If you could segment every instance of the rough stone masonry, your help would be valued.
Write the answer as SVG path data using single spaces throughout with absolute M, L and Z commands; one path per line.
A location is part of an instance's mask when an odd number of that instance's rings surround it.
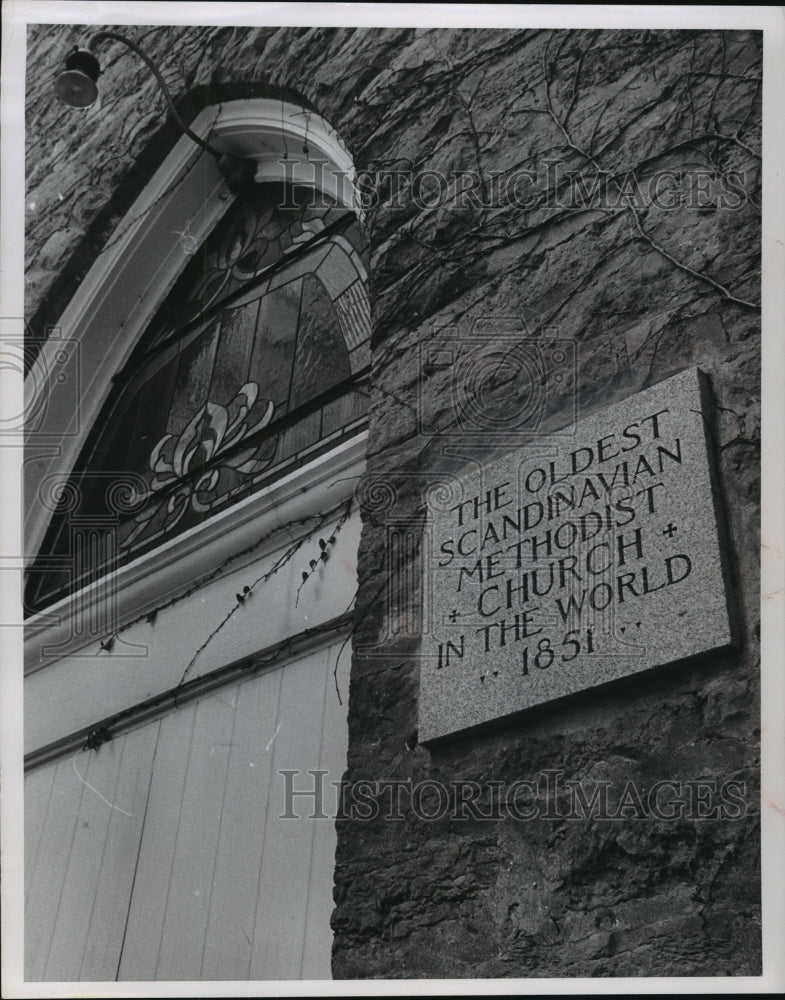
M 760 333 L 759 298 L 761 38 L 755 31 L 510 31 L 147 27 L 137 35 L 162 68 L 185 114 L 232 97 L 285 93 L 324 115 L 345 141 L 366 184 L 374 322 L 373 386 L 349 713 L 348 781 L 474 782 L 481 788 L 475 813 L 429 819 L 403 802 L 401 819 L 340 819 L 335 890 L 333 974 L 337 977 L 466 977 L 756 974 L 761 962 L 758 780 Z M 726 524 L 723 537 L 735 607 L 736 646 L 590 690 L 488 732 L 470 732 L 429 747 L 417 742 L 422 672 L 421 629 L 398 627 L 420 615 L 423 594 L 397 586 L 387 569 L 391 525 L 423 525 L 428 511 L 427 493 L 498 448 L 498 425 L 461 426 L 453 368 L 423 369 L 420 347 L 435 337 L 459 339 L 479 330 L 490 354 L 511 321 L 528 338 L 558 336 L 575 344 L 576 377 L 550 383 L 542 421 L 591 414 L 696 366 L 708 376 L 714 397 L 709 430 Z M 34 337 L 55 321 L 103 243 L 176 139 L 151 77 L 116 51 L 108 54 L 102 113 L 91 117 L 89 130 L 63 125 L 49 85 L 66 49 L 80 40 L 80 28 L 31 28 L 27 85 L 27 318 Z M 637 817 L 635 807 L 613 821 L 542 809 L 532 818 L 483 819 L 496 789 L 549 772 L 580 786 L 650 789 L 659 782 L 740 782 L 745 807 L 710 819 Z M 414 542 L 402 563 L 420 580 L 422 553 Z M 383 504 L 369 501 L 377 484 L 386 483 Z

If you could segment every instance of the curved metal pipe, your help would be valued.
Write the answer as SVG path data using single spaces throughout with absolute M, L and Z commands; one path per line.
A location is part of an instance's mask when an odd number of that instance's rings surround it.
M 140 46 L 123 35 L 112 31 L 100 31 L 91 37 L 88 43 L 88 49 L 95 54 L 96 45 L 105 40 L 119 41 L 128 47 L 143 60 L 155 77 L 167 101 L 171 113 L 182 131 L 193 141 L 212 155 L 218 160 L 227 155 L 218 150 L 195 133 L 185 124 L 176 108 L 170 93 L 161 73 L 150 57 L 142 50 Z

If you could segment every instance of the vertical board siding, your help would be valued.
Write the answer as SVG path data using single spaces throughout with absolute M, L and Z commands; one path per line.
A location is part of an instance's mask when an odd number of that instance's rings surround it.
M 25 784 L 24 809 L 24 866 L 25 906 L 29 898 L 30 891 L 34 881 L 33 877 L 36 869 L 39 851 L 46 827 L 46 819 L 55 778 L 56 765 L 51 765 L 34 771 L 28 775 Z
M 37 981 L 43 980 L 79 812 L 84 786 L 72 768 L 75 757 L 67 757 L 50 766 L 55 770 L 52 789 L 27 902 L 25 944 L 25 974 L 27 979 Z M 91 759 L 86 755 L 79 755 L 83 774 L 89 774 Z
M 123 766 L 118 776 L 113 802 L 124 811 L 113 810 L 110 818 L 99 877 L 93 900 L 93 906 L 78 978 L 84 981 L 110 981 L 116 979 L 130 902 L 134 888 L 140 842 L 146 817 L 152 772 L 159 739 L 160 722 L 155 723 L 126 734 L 123 752 Z M 123 906 L 118 905 L 118 900 L 128 900 Z
M 121 808 L 130 814 L 129 803 L 116 803 L 117 780 L 122 766 L 127 736 L 118 741 L 106 744 L 98 751 L 92 751 L 71 757 L 72 768 L 82 784 L 81 801 L 76 822 L 43 978 L 47 980 L 63 979 L 70 981 L 78 978 L 88 928 L 112 814 Z M 130 816 L 121 813 L 121 818 L 128 821 Z
M 162 720 L 136 876 L 117 979 L 146 981 L 155 979 L 170 880 L 181 813 L 181 807 L 196 714 L 194 704 L 171 712 Z
M 314 837 L 312 848 L 310 888 L 306 913 L 305 937 L 302 966 L 300 974 L 302 979 L 326 979 L 331 977 L 332 932 L 330 928 L 330 919 L 334 907 L 333 894 L 333 878 L 337 840 L 335 822 L 322 820 L 314 823 Z M 340 782 L 346 768 L 347 746 L 346 706 L 348 702 L 350 649 L 333 646 L 324 651 L 327 682 L 320 754 L 318 768 L 330 772 L 325 778 L 325 812 L 334 815 L 338 805 L 338 791 L 327 782 Z
M 273 786 L 268 801 L 264 831 L 264 848 L 258 892 L 251 979 L 281 979 L 300 976 L 305 933 L 305 920 L 309 888 L 311 844 L 315 823 L 324 822 L 305 819 L 313 810 L 310 798 L 295 798 L 294 811 L 300 819 L 280 819 L 284 806 L 282 770 L 297 770 L 301 774 L 294 779 L 296 788 L 309 788 L 313 780 L 308 771 L 318 768 L 325 686 L 323 649 L 290 665 L 283 672 L 277 733 L 273 746 Z
M 272 767 L 274 741 L 278 723 L 281 683 L 284 667 L 239 687 L 236 694 L 237 712 L 223 811 L 223 817 L 214 873 L 209 919 L 200 977 L 207 980 L 247 979 L 250 975 L 259 876 L 263 851 L 262 842 L 267 804 L 274 787 Z
M 27 979 L 52 981 L 163 980 L 221 980 L 329 978 L 335 835 L 333 781 L 340 781 L 346 764 L 346 708 L 349 657 L 345 655 L 340 677 L 344 705 L 340 705 L 332 676 L 340 642 L 187 704 L 102 746 L 98 752 L 79 753 L 29 773 L 26 783 Z M 326 818 L 313 819 L 313 795 L 294 797 L 295 819 L 284 820 L 284 781 L 279 771 L 296 770 L 294 789 L 312 791 L 314 770 L 330 771 L 323 779 Z
M 157 723 L 106 743 L 99 750 L 71 755 L 30 774 L 26 781 L 26 814 L 30 817 L 44 815 L 36 856 L 29 860 L 26 876 L 30 883 L 26 910 L 25 977 L 33 981 L 111 980 L 115 978 L 143 822 Z M 47 798 L 46 810 L 34 800 Z
M 214 865 L 217 848 L 233 725 L 236 716 L 225 690 L 199 702 L 188 710 L 195 713 L 194 726 L 182 795 L 182 802 L 172 864 L 155 979 L 198 979 L 207 924 Z M 236 697 L 236 686 L 229 691 Z

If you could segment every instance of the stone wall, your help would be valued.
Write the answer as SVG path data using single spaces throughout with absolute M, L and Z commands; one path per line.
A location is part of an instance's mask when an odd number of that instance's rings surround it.
M 743 817 L 724 819 L 530 820 L 424 820 L 404 802 L 398 820 L 339 820 L 334 959 L 335 977 L 752 975 L 761 969 L 758 786 L 760 331 L 760 34 L 654 31 L 610 32 L 128 28 L 157 61 L 185 113 L 231 97 L 285 94 L 316 110 L 335 126 L 361 170 L 381 180 L 375 194 L 366 188 L 374 319 L 374 372 L 351 693 L 348 780 L 511 782 L 557 771 L 564 779 L 648 788 L 658 781 L 734 780 L 745 784 Z M 426 747 L 417 743 L 418 637 L 391 630 L 386 538 L 390 520 L 422 520 L 424 488 L 456 470 L 422 426 L 449 418 L 453 401 L 450 371 L 422 377 L 418 348 L 437 332 L 510 329 L 538 336 L 551 329 L 577 342 L 579 405 L 585 413 L 697 364 L 710 376 L 716 401 L 713 435 L 728 523 L 726 538 L 738 604 L 739 648 L 593 692 L 498 729 Z M 28 322 L 38 336 L 57 318 L 103 242 L 176 139 L 152 79 L 120 46 L 107 46 L 101 103 L 84 113 L 65 111 L 51 97 L 51 80 L 80 31 L 46 26 L 31 30 L 28 42 L 27 222 Z M 570 405 L 567 394 L 548 397 L 554 419 Z

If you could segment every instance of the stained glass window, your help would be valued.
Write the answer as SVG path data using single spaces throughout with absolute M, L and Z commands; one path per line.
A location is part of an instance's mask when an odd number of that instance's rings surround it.
M 25 600 L 29 610 L 38 610 L 107 571 L 190 528 L 358 432 L 366 419 L 370 321 L 361 231 L 355 215 L 311 188 L 259 183 L 240 196 L 202 247 L 193 254 L 123 370 L 115 376 L 113 391 L 87 441 L 50 527 L 41 555 L 29 574 Z M 74 524 L 111 523 L 112 554 L 88 559 L 74 572 Z

